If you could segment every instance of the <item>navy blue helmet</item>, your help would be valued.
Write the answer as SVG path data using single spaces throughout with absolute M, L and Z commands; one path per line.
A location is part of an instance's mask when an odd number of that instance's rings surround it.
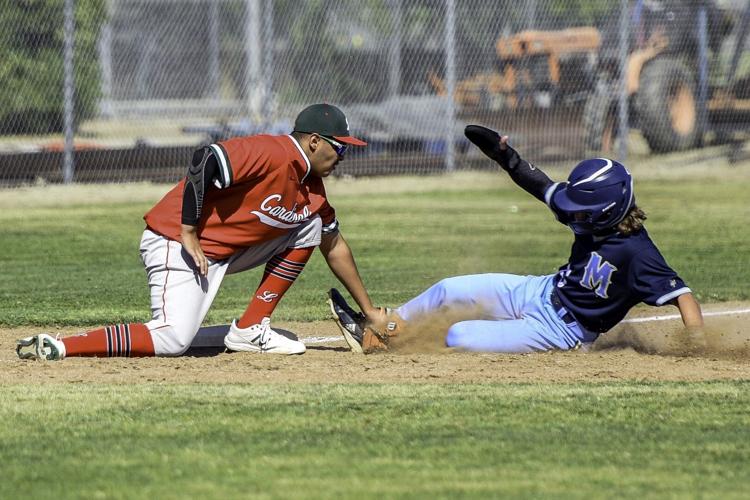
M 565 220 L 576 234 L 588 234 L 601 232 L 614 227 L 623 220 L 634 203 L 633 185 L 632 176 L 623 165 L 616 161 L 604 158 L 595 158 L 582 161 L 572 170 L 566 183 L 555 192 L 551 201 L 556 209 L 565 215 Z

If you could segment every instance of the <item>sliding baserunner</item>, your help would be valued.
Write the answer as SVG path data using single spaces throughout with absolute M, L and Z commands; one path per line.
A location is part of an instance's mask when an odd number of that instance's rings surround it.
M 655 306 L 671 304 L 678 308 L 685 326 L 696 333 L 695 338 L 700 342 L 703 323 L 700 307 L 685 283 L 667 263 L 643 226 L 646 215 L 635 203 L 632 176 L 622 164 L 604 157 L 581 161 L 571 172 L 566 182 L 554 182 L 538 168 L 523 159 L 508 144 L 508 138 L 484 127 L 472 125 L 466 128 L 465 135 L 489 157 L 497 162 L 518 185 L 550 208 L 559 222 L 570 227 L 575 236 L 568 262 L 555 274 L 543 276 L 521 276 L 506 274 L 485 274 L 453 277 L 442 280 L 403 305 L 389 312 L 385 320 L 371 320 L 351 309 L 336 290 L 331 290 L 329 303 L 352 350 L 370 352 L 387 348 L 389 338 L 408 326 L 409 322 L 435 314 L 447 307 L 478 311 L 475 318 L 453 324 L 447 332 L 446 346 L 471 351 L 522 353 L 536 351 L 573 349 L 593 341 L 621 321 L 632 307 L 641 302 Z

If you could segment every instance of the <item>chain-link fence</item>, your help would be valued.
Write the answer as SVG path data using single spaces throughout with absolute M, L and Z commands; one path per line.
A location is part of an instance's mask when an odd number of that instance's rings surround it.
M 750 1 L 593 0 L 281 0 L 5 0 L 0 19 L 0 183 L 177 180 L 194 147 L 235 135 L 290 132 L 295 114 L 307 104 L 324 101 L 339 105 L 347 114 L 354 133 L 367 139 L 370 147 L 355 150 L 339 170 L 344 174 L 427 173 L 488 166 L 462 136 L 465 123 L 480 123 L 509 133 L 514 143 L 533 161 L 571 160 L 593 152 L 624 158 L 634 133 L 642 137 L 654 153 L 690 148 L 713 142 L 743 139 L 750 122 L 750 54 L 747 50 Z

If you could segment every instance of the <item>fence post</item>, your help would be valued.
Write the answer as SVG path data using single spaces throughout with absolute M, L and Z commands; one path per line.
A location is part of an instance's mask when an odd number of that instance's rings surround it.
M 708 90 L 708 54 L 707 31 L 707 15 L 705 3 L 699 7 L 697 27 L 698 33 L 698 101 L 697 105 L 698 111 L 698 121 L 697 126 L 699 147 L 704 146 L 704 134 L 707 128 L 707 111 L 706 106 Z
M 74 157 L 73 153 L 74 143 L 73 139 L 74 119 L 74 89 L 75 85 L 74 72 L 74 48 L 75 26 L 74 14 L 75 10 L 75 0 L 65 0 L 64 7 L 64 39 L 63 56 L 64 86 L 63 93 L 64 137 L 63 174 L 63 182 L 67 184 L 72 183 L 74 179 Z
M 247 62 L 246 67 L 246 97 L 248 117 L 252 122 L 257 122 L 262 112 L 261 107 L 259 91 L 262 70 L 261 63 L 262 37 L 260 14 L 260 6 L 258 0 L 246 0 L 245 3 L 245 50 Z
M 445 48 L 446 56 L 446 97 L 447 101 L 446 106 L 446 132 L 445 139 L 446 143 L 445 154 L 445 159 L 446 171 L 450 172 L 455 169 L 455 145 L 454 141 L 455 121 L 455 85 L 456 81 L 455 68 L 455 0 L 446 0 Z
M 619 46 L 619 52 L 620 80 L 618 84 L 618 123 L 619 135 L 618 160 L 623 163 L 627 161 L 629 122 L 628 112 L 627 77 L 627 71 L 629 36 L 629 17 L 628 0 L 620 0 Z
M 403 23 L 402 0 L 389 0 L 392 31 L 388 47 L 389 78 L 388 83 L 388 97 L 395 97 L 399 95 L 400 91 L 401 69 L 402 23 Z
M 114 112 L 112 103 L 113 99 L 112 93 L 113 83 L 112 44 L 112 37 L 113 33 L 111 21 L 113 17 L 113 10 L 112 0 L 107 0 L 105 4 L 106 14 L 106 19 L 105 23 L 102 27 L 98 45 L 98 53 L 101 71 L 101 91 L 102 95 L 99 101 L 99 108 L 101 116 L 108 118 L 113 118 Z
M 270 124 L 273 109 L 272 102 L 274 78 L 274 39 L 275 35 L 274 28 L 274 0 L 266 0 L 264 4 L 263 17 L 263 73 L 264 77 L 263 82 L 263 101 L 262 110 L 264 123 Z
M 536 28 L 537 22 L 537 0 L 528 0 L 527 3 L 528 7 L 527 12 L 527 28 L 532 30 Z
M 208 75 L 209 82 L 208 87 L 211 99 L 218 100 L 220 96 L 220 47 L 219 4 L 216 2 L 209 2 L 207 6 L 208 8 L 208 62 L 209 66 Z

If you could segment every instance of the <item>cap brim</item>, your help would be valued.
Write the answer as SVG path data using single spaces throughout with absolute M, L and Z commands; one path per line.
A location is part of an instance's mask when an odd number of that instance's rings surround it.
M 578 212 L 594 212 L 602 210 L 607 207 L 611 202 L 607 201 L 592 205 L 583 205 L 571 199 L 567 192 L 567 189 L 560 189 L 553 195 L 552 200 L 553 203 L 556 208 L 565 212 L 571 213 Z
M 352 136 L 334 136 L 335 139 L 339 141 L 350 145 L 359 146 L 366 146 L 367 144 L 366 142 Z
M 567 189 L 564 188 L 559 190 L 553 195 L 552 200 L 553 204 L 559 209 L 563 211 L 568 212 L 584 211 L 588 208 L 577 203 L 570 199 L 567 193 Z

